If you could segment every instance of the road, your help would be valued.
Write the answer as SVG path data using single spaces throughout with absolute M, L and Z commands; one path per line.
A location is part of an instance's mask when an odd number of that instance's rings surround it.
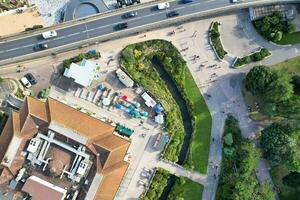
M 222 8 L 223 9 L 230 7 L 232 9 L 243 6 L 248 7 L 264 2 L 275 3 L 281 0 L 244 0 L 243 3 L 235 4 L 230 3 L 230 0 L 194 0 L 192 3 L 184 4 L 179 1 L 174 1 L 170 2 L 170 8 L 163 10 L 158 10 L 156 5 L 151 5 L 137 9 L 138 16 L 130 19 L 123 19 L 122 17 L 123 13 L 114 15 L 75 25 L 62 28 L 57 31 L 59 37 L 45 40 L 40 35 L 33 35 L 18 39 L 10 40 L 0 41 L 0 60 L 4 60 L 34 53 L 34 46 L 40 43 L 47 43 L 50 49 L 73 43 L 100 36 L 108 35 L 116 31 L 115 26 L 121 22 L 128 22 L 128 29 L 145 26 L 151 24 L 162 21 L 167 19 L 166 13 L 175 10 L 180 14 L 179 17 L 192 15 L 196 13 L 212 11 Z

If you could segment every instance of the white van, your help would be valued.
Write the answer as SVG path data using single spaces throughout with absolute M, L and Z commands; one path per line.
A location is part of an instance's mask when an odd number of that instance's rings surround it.
M 166 9 L 170 7 L 170 4 L 167 2 L 163 2 L 165 3 L 159 3 L 157 6 L 159 10 L 161 10 Z
M 50 30 L 52 31 L 49 31 L 42 33 L 42 37 L 45 39 L 47 39 L 52 38 L 57 36 L 57 32 L 54 30 Z

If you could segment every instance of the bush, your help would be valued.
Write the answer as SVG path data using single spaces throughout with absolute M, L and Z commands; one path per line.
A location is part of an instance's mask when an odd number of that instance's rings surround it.
M 212 45 L 219 57 L 219 58 L 223 59 L 227 53 L 224 49 L 221 42 L 220 37 L 219 28 L 217 27 L 221 24 L 217 22 L 212 22 L 212 28 L 210 32 L 210 37 L 212 44 Z
M 25 28 L 25 31 L 30 31 L 43 28 L 43 25 L 35 25 L 32 27 Z
M 265 38 L 270 41 L 277 42 L 281 41 L 283 34 L 295 32 L 296 28 L 295 24 L 290 23 L 285 20 L 283 16 L 279 11 L 275 11 L 272 15 L 264 17 L 264 18 L 257 20 L 253 22 L 254 26 L 261 35 Z
M 93 59 L 91 58 L 97 59 L 101 57 L 101 56 L 100 52 L 92 53 L 93 52 L 89 52 L 85 53 L 81 53 L 76 56 L 69 59 L 64 60 L 63 63 L 63 67 L 65 68 L 69 68 L 72 62 L 73 63 L 77 63 L 83 60 L 84 59 Z
M 234 64 L 233 67 L 237 67 L 254 62 L 260 61 L 267 57 L 267 56 L 271 55 L 270 51 L 268 49 L 264 48 L 263 48 L 261 49 L 260 50 L 260 51 L 253 53 L 248 56 L 242 57 L 243 58 L 238 58 Z

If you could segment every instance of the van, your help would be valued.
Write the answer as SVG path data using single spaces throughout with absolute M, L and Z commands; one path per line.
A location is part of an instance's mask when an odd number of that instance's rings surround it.
M 52 38 L 57 36 L 57 32 L 54 30 L 50 30 L 52 31 L 49 31 L 42 33 L 42 37 L 45 39 L 47 39 Z
M 159 3 L 157 6 L 158 9 L 161 10 L 166 9 L 170 7 L 170 4 L 167 2 L 163 2 L 165 3 Z

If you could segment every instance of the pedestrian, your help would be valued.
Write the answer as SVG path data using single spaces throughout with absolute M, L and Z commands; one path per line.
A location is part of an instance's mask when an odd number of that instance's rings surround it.
M 214 141 L 214 136 L 212 139 L 213 143 Z
M 214 174 L 214 178 L 216 179 L 216 174 Z

